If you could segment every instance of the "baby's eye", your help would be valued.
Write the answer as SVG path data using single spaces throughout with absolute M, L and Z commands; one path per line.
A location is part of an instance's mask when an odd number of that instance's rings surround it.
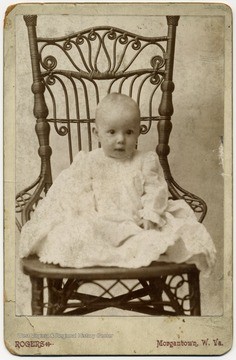
M 115 134 L 115 130 L 112 129 L 107 132 L 112 135 Z
M 127 134 L 129 135 L 133 134 L 133 130 L 129 129 L 128 131 L 127 129 Z

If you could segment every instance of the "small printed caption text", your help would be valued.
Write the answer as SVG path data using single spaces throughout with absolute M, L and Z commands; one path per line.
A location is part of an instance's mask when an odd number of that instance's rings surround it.
M 15 341 L 15 348 L 19 348 L 18 349 L 26 347 L 30 347 L 30 348 L 34 347 L 38 348 L 47 347 L 54 345 L 53 340 L 58 339 L 85 339 L 112 339 L 114 334 L 108 333 L 44 333 L 46 334 L 38 333 L 18 333 L 17 335 L 18 339 L 22 339 L 21 340 Z
M 44 333 L 18 333 L 16 337 L 20 340 L 15 341 L 15 348 L 34 348 L 32 347 L 40 348 L 53 346 L 54 344 L 53 340 L 80 339 L 112 339 L 115 335 L 111 333 L 80 333 Z M 213 339 L 205 338 L 198 341 L 182 340 L 175 341 L 177 340 L 164 340 L 162 339 L 156 340 L 156 348 L 166 348 L 173 349 L 171 348 L 190 347 L 200 347 L 198 346 L 207 347 L 211 346 L 218 347 L 223 346 L 223 342 L 217 338 Z

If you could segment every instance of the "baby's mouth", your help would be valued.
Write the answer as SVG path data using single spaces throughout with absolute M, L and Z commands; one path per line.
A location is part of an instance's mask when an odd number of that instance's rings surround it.
M 123 148 L 116 148 L 115 151 L 120 152 L 125 152 L 125 149 Z

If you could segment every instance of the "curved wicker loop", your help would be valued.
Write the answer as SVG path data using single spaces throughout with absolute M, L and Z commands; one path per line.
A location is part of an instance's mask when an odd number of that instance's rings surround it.
M 171 276 L 168 282 L 168 285 L 173 293 L 176 299 L 179 303 L 185 314 L 190 313 L 191 309 L 190 300 L 193 296 L 193 294 L 187 293 L 187 295 L 184 291 L 184 287 L 185 285 L 188 289 L 188 280 L 186 276 L 182 274 L 180 275 Z
M 44 69 L 48 70 L 50 72 L 55 69 L 57 65 L 57 61 L 55 57 L 51 55 L 50 55 L 46 57 L 42 60 L 42 65 Z
M 18 193 L 16 195 L 16 211 L 17 213 L 21 213 L 26 205 L 29 201 L 31 199 L 32 195 L 30 192 L 30 190 L 31 190 L 38 185 L 40 181 L 40 177 L 38 177 L 32 184 L 24 189 Z
M 197 221 L 202 222 L 203 221 L 206 215 L 207 211 L 207 206 L 204 200 L 192 193 L 184 189 L 172 178 L 170 181 L 168 180 L 169 189 L 173 199 L 182 199 L 186 201 L 186 202 L 199 217 Z
M 32 195 L 28 192 L 26 192 L 22 191 L 21 193 L 16 196 L 16 213 L 20 213 L 24 210 L 23 209 L 27 203 L 30 199 Z
M 18 219 L 16 219 L 16 223 L 19 230 L 21 230 L 21 228 L 30 218 L 31 214 L 36 208 L 40 200 L 42 200 L 44 196 L 43 195 L 43 190 L 46 194 L 47 188 L 47 184 L 45 179 L 43 176 L 39 176 L 33 184 L 21 191 L 16 195 L 16 213 L 21 214 L 21 223 L 19 223 Z M 32 192 L 29 190 L 33 190 Z

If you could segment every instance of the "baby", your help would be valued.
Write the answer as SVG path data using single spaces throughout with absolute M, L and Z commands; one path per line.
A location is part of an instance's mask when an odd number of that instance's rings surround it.
M 133 157 L 136 150 L 137 141 L 140 134 L 140 110 L 136 103 L 130 97 L 117 93 L 113 93 L 109 95 L 98 105 L 96 113 L 96 127 L 92 130 L 100 143 L 105 155 L 109 157 L 122 160 L 123 159 L 129 159 Z M 150 228 L 150 220 L 142 219 L 142 226 L 146 229 Z
M 45 199 L 39 204 L 30 221 L 25 224 L 21 232 L 20 252 L 21 258 L 36 253 L 42 262 L 58 264 L 62 266 L 70 267 L 113 266 L 135 268 L 149 265 L 152 261 L 181 262 L 195 263 L 198 268 L 206 273 L 211 269 L 215 261 L 215 248 L 211 238 L 204 226 L 198 223 L 192 210 L 183 200 L 168 200 L 168 190 L 156 152 L 143 153 L 135 149 L 140 132 L 140 112 L 137 104 L 129 96 L 113 93 L 106 96 L 97 106 L 95 127 L 93 131 L 102 147 L 87 153 L 82 151 L 77 154 L 71 166 L 60 174 L 51 187 Z

